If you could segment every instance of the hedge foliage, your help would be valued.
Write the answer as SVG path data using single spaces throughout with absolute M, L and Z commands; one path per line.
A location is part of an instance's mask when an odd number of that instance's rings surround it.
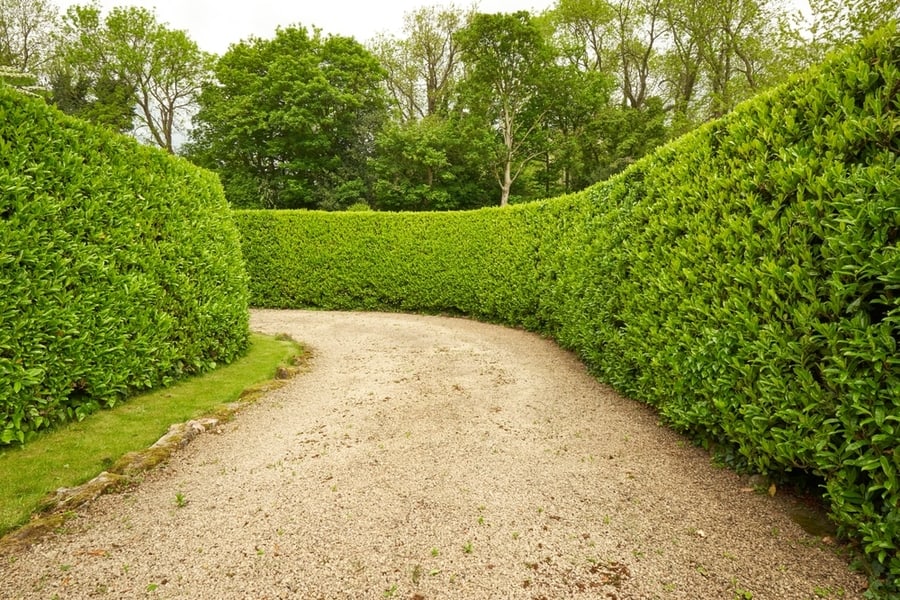
M 535 279 L 529 272 L 535 268 L 535 241 L 526 219 L 527 207 L 514 207 L 509 210 L 486 209 L 470 212 L 415 213 L 287 211 L 236 211 L 235 217 L 246 245 L 245 256 L 250 273 L 251 305 L 281 308 L 312 307 L 327 309 L 368 309 L 435 312 L 446 311 L 506 322 L 521 322 L 534 312 Z
M 251 279 L 252 303 L 260 306 L 453 311 L 539 330 L 575 350 L 598 376 L 627 394 L 657 407 L 664 419 L 740 468 L 767 474 L 810 473 L 823 478 L 833 518 L 864 549 L 872 569 L 872 595 L 896 593 L 900 579 L 900 287 L 900 36 L 888 29 L 785 86 L 745 103 L 735 112 L 672 143 L 612 179 L 579 194 L 527 205 L 452 214 L 351 214 L 242 212 L 237 215 Z
M 111 406 L 131 392 L 163 385 L 184 374 L 205 371 L 242 353 L 248 342 L 247 288 L 238 235 L 216 176 L 127 138 L 65 116 L 39 99 L 22 95 L 0 84 L 0 363 L 0 443 L 23 442 L 36 430 L 86 415 L 99 406 Z

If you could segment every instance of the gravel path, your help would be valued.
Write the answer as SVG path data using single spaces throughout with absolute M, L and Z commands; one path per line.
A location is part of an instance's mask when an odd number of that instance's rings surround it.
M 131 491 L 100 497 L 68 522 L 65 529 L 0 565 L 0 598 L 172 598 L 225 599 L 328 598 L 477 599 L 482 598 L 751 599 L 860 598 L 864 583 L 828 545 L 804 532 L 788 516 L 791 499 L 748 491 L 746 481 L 711 464 L 708 456 L 658 424 L 652 412 L 595 382 L 575 358 L 551 342 L 525 332 L 459 319 L 387 314 L 254 311 L 254 330 L 292 335 L 315 351 L 310 370 L 245 410 L 216 434 L 202 435 Z

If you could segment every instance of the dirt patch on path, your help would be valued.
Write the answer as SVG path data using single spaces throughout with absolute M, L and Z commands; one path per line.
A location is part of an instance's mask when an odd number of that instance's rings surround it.
M 465 320 L 392 314 L 253 311 L 253 329 L 269 333 L 288 333 L 313 349 L 312 369 L 243 412 L 218 435 L 203 435 L 129 492 L 101 497 L 65 523 L 65 529 L 0 564 L 0 598 L 386 598 L 418 599 L 481 598 L 751 599 L 860 598 L 864 583 L 833 550 L 789 519 L 787 500 L 746 491 L 746 484 L 734 474 L 712 466 L 708 456 L 658 424 L 652 412 L 595 382 L 572 355 L 533 334 Z

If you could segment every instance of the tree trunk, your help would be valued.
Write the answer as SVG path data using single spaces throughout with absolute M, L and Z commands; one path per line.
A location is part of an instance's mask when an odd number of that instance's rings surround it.
M 507 160 L 505 164 L 504 177 L 501 186 L 501 197 L 500 206 L 507 206 L 508 204 L 512 182 L 511 169 L 511 160 Z

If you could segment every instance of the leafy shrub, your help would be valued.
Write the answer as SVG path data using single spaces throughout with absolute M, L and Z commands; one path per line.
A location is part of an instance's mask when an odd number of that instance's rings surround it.
M 235 211 L 235 219 L 245 241 L 245 259 L 252 276 L 250 280 L 251 305 L 275 307 L 315 307 L 325 309 L 364 309 L 456 312 L 509 323 L 524 321 L 535 308 L 535 296 L 524 287 L 531 278 L 527 272 L 534 267 L 532 235 L 526 232 L 521 210 L 483 209 L 475 212 L 419 213 L 268 211 Z
M 245 349 L 248 337 L 247 293 L 238 236 L 217 178 L 181 160 L 142 146 L 132 140 L 65 116 L 41 101 L 0 85 L 0 289 L 0 443 L 23 442 L 36 430 L 84 416 L 99 406 L 111 406 L 131 392 L 165 384 L 180 376 L 208 370 L 218 362 L 229 362 Z
M 527 205 L 452 214 L 405 214 L 239 213 L 236 218 L 244 236 L 253 303 L 262 306 L 454 311 L 539 330 L 578 352 L 594 373 L 627 394 L 655 406 L 664 419 L 739 468 L 769 474 L 809 473 L 823 478 L 832 516 L 846 534 L 860 543 L 871 568 L 873 597 L 893 597 L 900 589 L 900 259 L 900 38 L 894 30 L 885 30 L 786 85 L 740 106 L 735 112 L 665 146 L 616 177 L 579 194 Z

